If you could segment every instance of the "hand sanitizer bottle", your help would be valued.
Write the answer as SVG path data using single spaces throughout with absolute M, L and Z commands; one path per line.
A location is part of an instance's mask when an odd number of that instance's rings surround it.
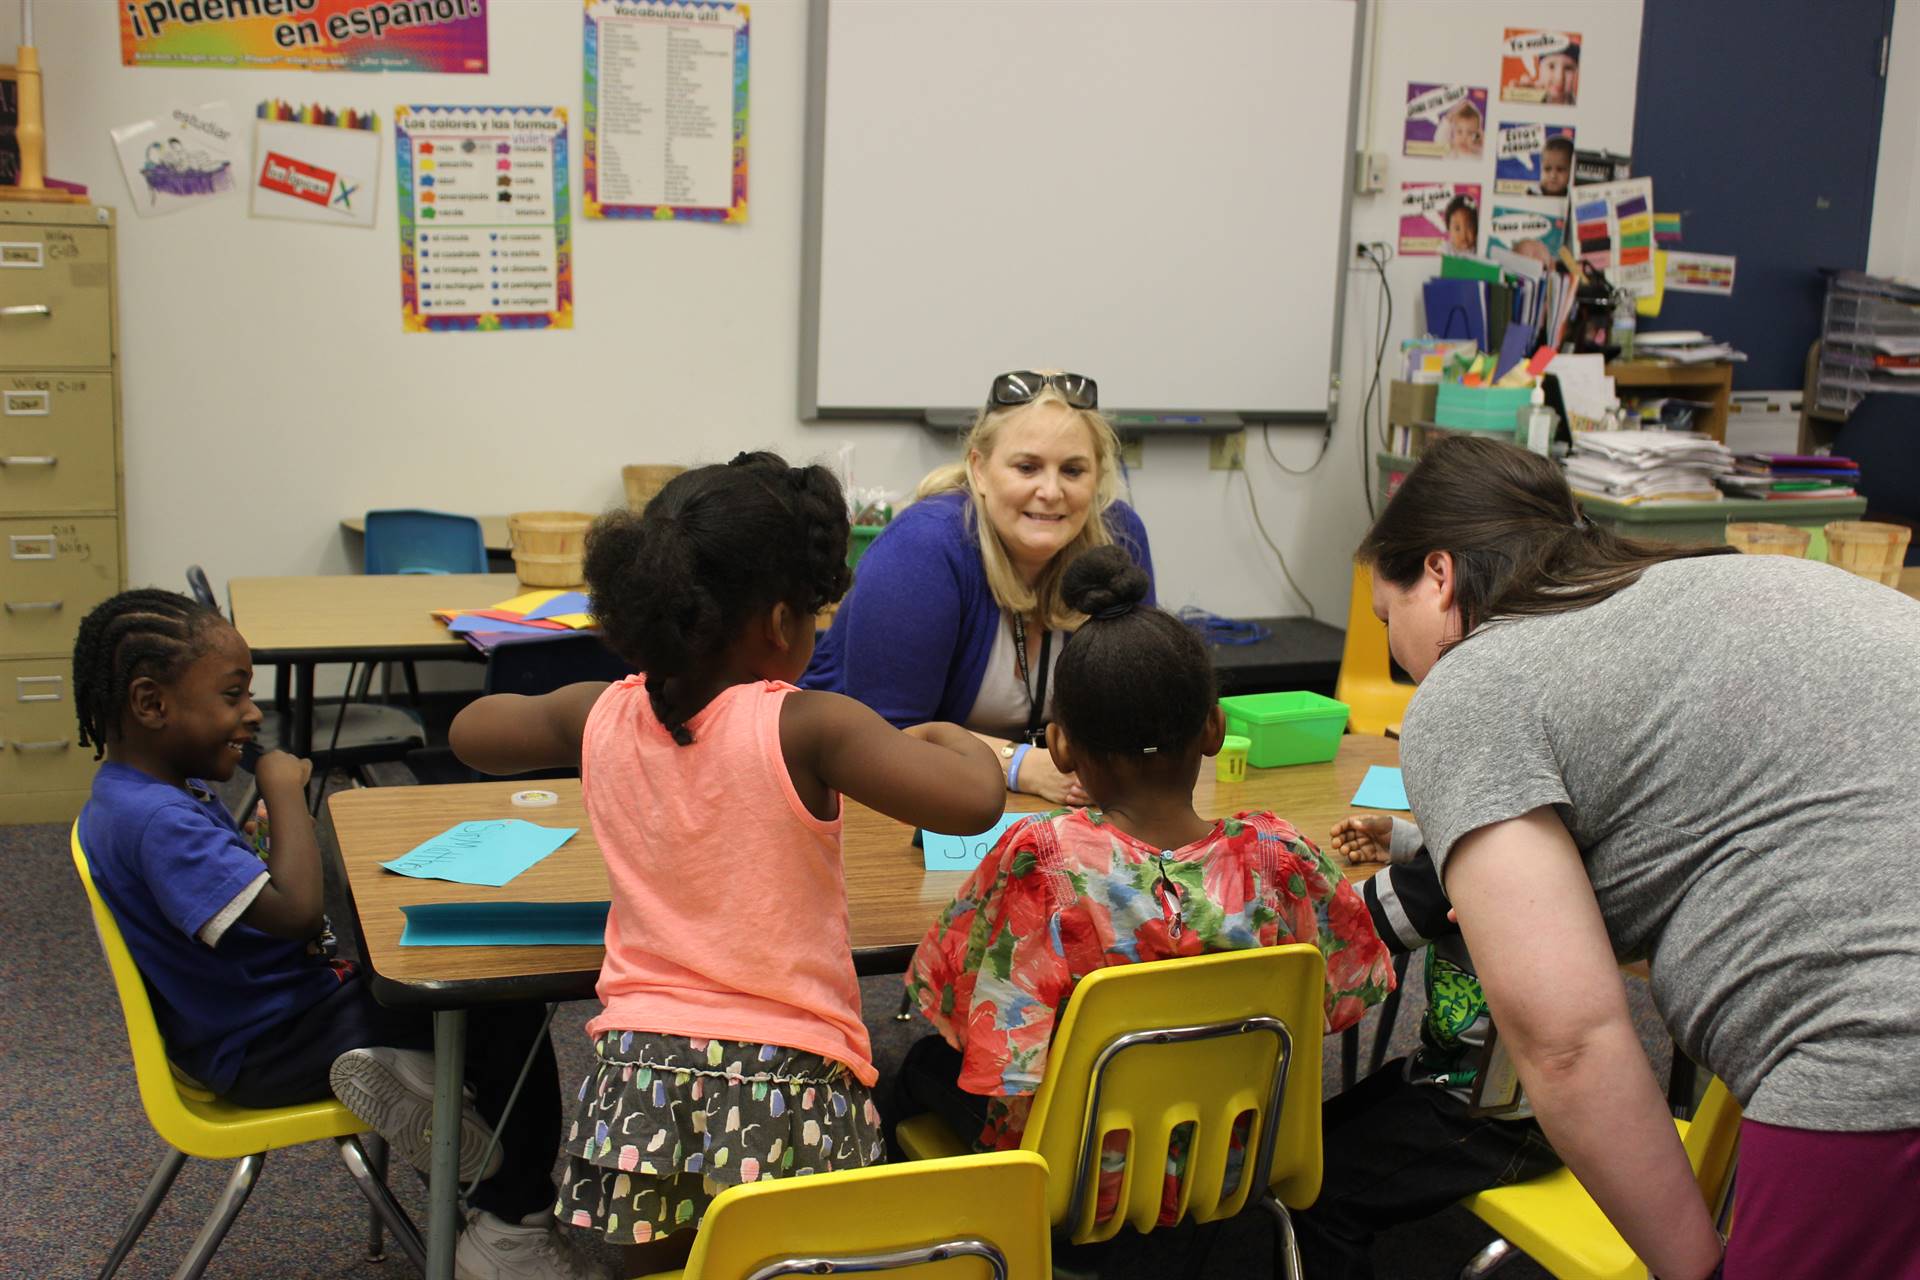
M 1558 418 L 1557 413 L 1545 403 L 1544 390 L 1536 385 L 1531 394 L 1529 405 L 1519 412 L 1518 441 L 1523 447 L 1542 456 L 1550 456 Z

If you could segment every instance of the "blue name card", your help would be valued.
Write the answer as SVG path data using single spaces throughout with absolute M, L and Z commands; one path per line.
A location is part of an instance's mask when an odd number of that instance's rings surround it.
M 1360 787 L 1351 800 L 1353 807 L 1406 811 L 1410 810 L 1401 769 L 1383 766 L 1370 766 Z
M 994 826 L 979 834 L 962 836 L 923 830 L 921 838 L 925 869 L 931 871 L 966 871 L 978 866 L 1008 828 L 1021 819 L 1032 815 L 1025 812 L 1005 813 Z

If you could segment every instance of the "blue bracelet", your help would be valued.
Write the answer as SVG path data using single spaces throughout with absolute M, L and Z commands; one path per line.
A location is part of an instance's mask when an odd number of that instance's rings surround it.
M 1031 744 L 1023 743 L 1015 748 L 1010 758 L 1007 773 L 1007 787 L 1009 791 L 1017 791 L 1017 777 L 1023 758 L 1031 749 Z

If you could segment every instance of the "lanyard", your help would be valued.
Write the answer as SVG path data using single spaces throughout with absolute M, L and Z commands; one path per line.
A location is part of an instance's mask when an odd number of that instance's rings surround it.
M 1016 613 L 1012 618 L 1017 673 L 1028 694 L 1030 709 L 1025 739 L 1029 744 L 1037 746 L 1044 743 L 1044 713 L 1049 672 L 1052 630 L 1043 631 L 1037 674 L 1030 674 L 1027 653 L 1026 627 L 1023 617 Z

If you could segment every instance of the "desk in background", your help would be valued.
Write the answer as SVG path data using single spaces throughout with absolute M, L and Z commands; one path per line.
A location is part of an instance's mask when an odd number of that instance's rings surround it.
M 329 798 L 320 840 L 348 885 L 359 949 L 377 997 L 385 1004 L 432 1008 L 435 1022 L 435 1133 L 458 1133 L 466 1006 L 509 1000 L 565 1000 L 591 997 L 604 951 L 598 946 L 400 948 L 404 904 L 497 899 L 509 894 L 516 901 L 592 901 L 610 898 L 604 863 L 586 819 L 578 779 L 543 783 L 560 795 L 557 807 L 517 811 L 510 804 L 515 782 L 339 791 Z M 963 872 L 926 872 L 909 827 L 847 800 L 842 843 L 854 964 L 863 973 L 903 972 L 918 941 L 964 880 Z M 1272 809 L 1322 845 L 1332 824 L 1351 811 L 1348 803 L 1370 764 L 1397 765 L 1399 744 L 1384 738 L 1347 736 L 1332 763 L 1250 771 L 1245 783 L 1220 784 L 1206 766 L 1194 793 L 1201 815 L 1215 818 L 1243 810 Z M 505 890 L 395 875 L 379 866 L 459 821 L 517 816 L 544 824 L 580 828 L 565 846 L 514 879 Z M 449 1277 L 457 1220 L 457 1143 L 436 1144 L 430 1181 L 429 1278 Z M 1362 880 L 1380 868 L 1369 865 L 1346 868 L 1349 879 Z M 1044 807 L 1035 797 L 1015 796 L 1024 810 Z
M 1305 617 L 1248 618 L 1269 630 L 1269 637 L 1251 645 L 1208 644 L 1208 653 L 1214 665 L 1219 692 L 1223 695 L 1280 691 L 1310 691 L 1332 697 L 1344 649 L 1345 633 L 1340 628 Z

